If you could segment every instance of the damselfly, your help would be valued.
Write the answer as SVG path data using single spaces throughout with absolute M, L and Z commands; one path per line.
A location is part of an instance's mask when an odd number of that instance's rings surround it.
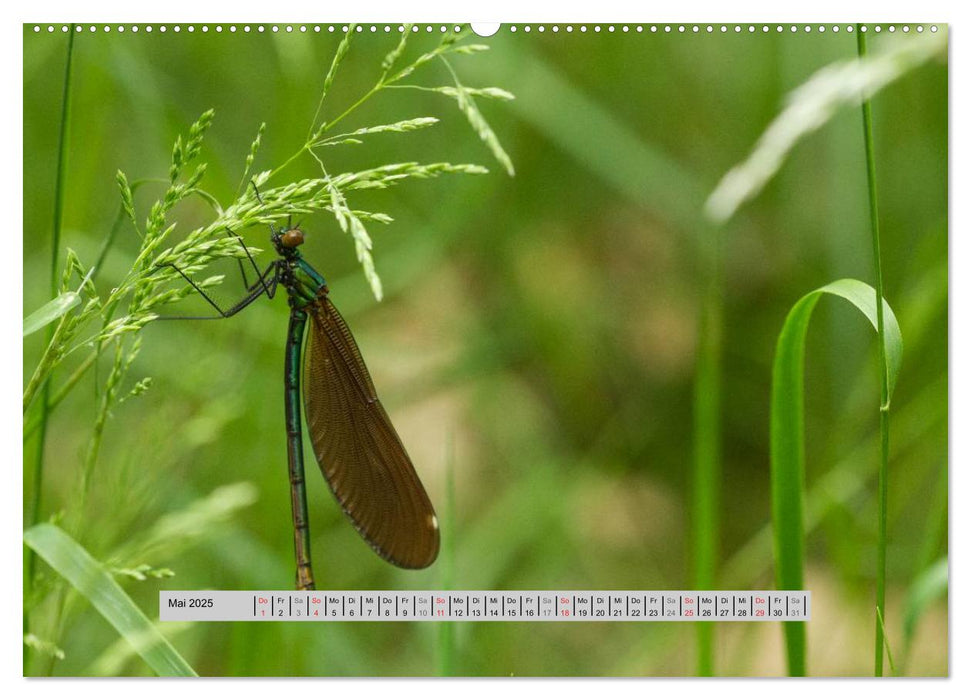
M 300 398 L 302 374 L 306 422 L 315 457 L 334 496 L 356 529 L 381 557 L 402 568 L 417 569 L 429 566 L 438 556 L 440 538 L 437 517 L 411 461 L 378 396 L 353 335 L 331 300 L 325 279 L 302 256 L 297 248 L 304 242 L 304 231 L 289 224 L 284 228 L 270 225 L 271 241 L 278 257 L 261 273 L 239 236 L 234 231 L 259 278 L 251 285 L 242 271 L 247 295 L 225 311 L 177 267 L 173 266 L 220 314 L 209 318 L 230 318 L 263 296 L 273 298 L 279 285 L 286 290 L 291 311 L 285 351 L 284 392 L 289 471 L 296 564 L 296 586 L 303 590 L 314 588 L 305 479 Z M 301 373 L 301 358 L 305 337 L 308 341 Z

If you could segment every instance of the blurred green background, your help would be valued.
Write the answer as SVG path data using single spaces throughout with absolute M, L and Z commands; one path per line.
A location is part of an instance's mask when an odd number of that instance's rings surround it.
M 442 123 L 421 132 L 372 137 L 364 146 L 328 149 L 330 173 L 410 160 L 482 163 L 490 174 L 407 182 L 391 190 L 354 193 L 350 206 L 391 213 L 394 224 L 369 226 L 387 299 L 375 303 L 357 264 L 352 243 L 328 214 L 305 218 L 305 257 L 329 279 L 333 298 L 354 330 L 380 393 L 443 520 L 443 538 L 455 557 L 420 572 L 399 571 L 373 555 L 339 511 L 315 467 L 307 467 L 317 585 L 332 589 L 674 589 L 690 587 L 692 392 L 701 302 L 706 289 L 704 199 L 727 170 L 744 158 L 791 91 L 828 62 L 855 57 L 855 37 L 846 33 L 612 33 L 502 31 L 485 41 L 492 51 L 453 60 L 465 85 L 509 89 L 515 102 L 477 101 L 517 168 L 509 179 L 446 96 L 402 90 L 384 92 L 353 115 L 347 128 L 433 115 Z M 213 526 L 148 554 L 145 563 L 174 570 L 175 578 L 122 583 L 144 611 L 155 618 L 159 589 L 283 589 L 292 586 L 293 570 L 282 391 L 287 304 L 276 298 L 227 321 L 151 324 L 129 382 L 151 375 L 150 392 L 120 404 L 111 417 L 87 510 L 84 546 L 100 559 L 221 487 L 247 481 L 256 499 Z M 117 169 L 134 179 L 166 176 L 173 141 L 207 108 L 217 111 L 200 159 L 210 165 L 203 185 L 226 205 L 234 196 L 248 149 L 261 121 L 268 123 L 254 171 L 278 166 L 303 144 L 340 32 L 185 32 L 84 32 L 76 37 L 62 243 L 91 265 L 118 209 Z M 772 587 L 768 465 L 768 407 L 774 343 L 789 307 L 806 292 L 842 276 L 873 282 L 860 110 L 848 109 L 798 145 L 776 179 L 724 229 L 723 470 L 718 588 Z M 906 350 L 892 416 L 888 630 L 890 650 L 903 657 L 901 625 L 908 589 L 922 570 L 947 553 L 947 350 L 948 154 L 947 66 L 935 61 L 905 76 L 873 99 L 886 295 L 900 321 Z M 695 670 L 694 626 L 679 624 L 456 624 L 452 659 L 436 624 L 205 624 L 160 627 L 201 675 L 689 675 Z M 866 674 L 872 670 L 878 387 L 873 333 L 851 308 L 826 302 L 810 332 L 807 368 L 807 476 L 811 495 L 807 586 L 814 593 L 808 660 L 812 674 Z M 48 301 L 52 210 L 66 35 L 24 28 L 24 314 Z M 42 517 L 70 511 L 96 399 L 91 375 L 53 415 L 49 431 Z M 53 665 L 54 675 L 150 673 L 96 611 L 74 599 L 57 642 L 67 657 Z M 716 672 L 729 675 L 775 675 L 785 671 L 779 626 L 724 623 L 716 628 Z M 324 106 L 331 118 L 373 85 L 382 58 L 398 40 L 380 30 L 357 34 Z M 922 615 L 905 671 L 917 675 L 947 674 L 947 601 Z M 128 225 L 121 231 L 98 281 L 104 291 L 127 270 L 139 243 Z M 176 210 L 177 236 L 211 220 L 205 204 L 192 200 Z M 451 85 L 445 66 L 434 62 L 415 72 L 415 84 Z M 43 332 L 24 340 L 24 373 L 29 377 L 42 351 Z M 276 185 L 320 172 L 309 157 L 283 173 Z M 231 302 L 242 289 L 229 266 L 218 299 Z M 269 248 L 266 229 L 243 231 L 249 246 Z M 136 197 L 141 217 L 160 192 L 146 187 Z M 409 56 L 438 42 L 422 30 Z M 41 637 L 51 616 L 42 604 L 35 615 Z M 446 510 L 446 471 L 454 478 L 454 499 Z M 26 440 L 24 467 L 32 464 L 36 441 Z M 178 311 L 205 313 L 195 298 Z M 893 37 L 871 36 L 871 53 Z M 25 467 L 25 498 L 34 486 Z

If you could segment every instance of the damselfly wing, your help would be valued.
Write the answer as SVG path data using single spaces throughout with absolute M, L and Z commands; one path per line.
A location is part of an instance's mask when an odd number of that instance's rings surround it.
M 400 439 L 379 399 L 355 340 L 324 288 L 319 291 L 316 301 L 304 309 L 309 317 L 303 379 L 306 422 L 316 458 L 324 476 L 342 508 L 362 536 L 381 557 L 402 568 L 425 568 L 437 558 L 440 542 L 438 522 L 430 500 Z

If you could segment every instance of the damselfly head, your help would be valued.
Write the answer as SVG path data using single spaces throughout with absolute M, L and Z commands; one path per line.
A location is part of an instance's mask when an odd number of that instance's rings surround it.
M 280 244 L 285 248 L 295 248 L 303 244 L 305 239 L 303 231 L 296 227 L 284 231 L 280 234 L 279 239 Z

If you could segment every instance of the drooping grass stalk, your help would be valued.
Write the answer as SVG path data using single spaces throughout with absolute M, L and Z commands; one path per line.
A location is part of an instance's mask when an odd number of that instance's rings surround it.
M 887 532 L 887 510 L 889 447 L 889 378 L 886 371 L 885 336 L 883 305 L 879 302 L 884 298 L 880 244 L 878 203 L 870 99 L 865 97 L 862 102 L 862 113 L 866 160 L 869 208 L 874 264 L 876 298 L 878 346 L 880 355 L 881 381 L 881 402 L 879 414 L 881 449 L 878 473 L 878 525 L 876 591 L 876 604 L 874 676 L 883 676 L 884 634 L 882 620 L 885 609 Z M 867 56 L 866 35 L 862 26 L 858 24 L 856 30 L 858 55 L 861 59 Z
M 58 295 L 58 267 L 60 260 L 60 243 L 63 209 L 70 96 L 74 39 L 75 32 L 73 25 L 68 35 L 60 120 L 58 149 L 55 182 L 51 246 L 50 285 L 51 299 Z M 39 411 L 38 435 L 33 468 L 33 489 L 27 523 L 28 527 L 35 525 L 39 518 L 43 485 L 44 457 L 48 419 L 50 408 L 50 381 L 44 384 Z M 36 558 L 32 549 L 25 549 L 26 564 L 26 592 L 32 587 L 36 567 Z M 29 634 L 29 612 L 25 606 L 23 616 L 24 635 Z M 46 345 L 51 345 L 55 330 L 54 326 L 48 326 L 46 334 Z M 25 646 L 23 663 L 26 672 L 29 661 L 29 647 Z
M 708 283 L 700 318 L 698 361 L 696 365 L 693 405 L 692 533 L 691 538 L 692 586 L 697 590 L 710 590 L 714 588 L 717 550 L 720 529 L 718 519 L 721 466 L 720 461 L 720 399 L 721 377 L 722 311 L 720 232 L 718 227 L 710 227 L 706 263 Z M 697 627 L 697 675 L 708 676 L 714 674 L 713 626 L 711 622 L 698 622 Z

